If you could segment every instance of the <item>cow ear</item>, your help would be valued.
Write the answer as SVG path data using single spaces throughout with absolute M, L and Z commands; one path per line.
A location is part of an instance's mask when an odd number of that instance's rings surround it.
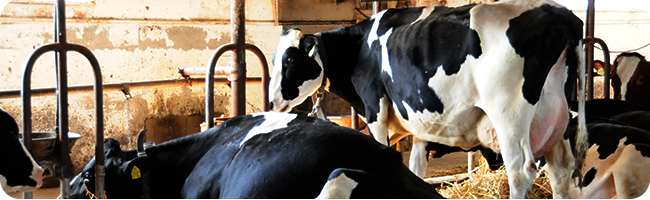
M 306 37 L 303 44 L 304 50 L 307 52 L 308 56 L 313 58 L 316 54 L 318 52 L 318 48 L 317 39 L 313 36 L 308 36 L 310 37 Z
M 124 176 L 128 177 L 133 180 L 138 179 L 142 177 L 144 173 L 148 172 L 149 168 L 148 158 L 146 157 L 139 157 L 134 159 L 133 159 L 123 164 L 121 168 L 121 171 Z

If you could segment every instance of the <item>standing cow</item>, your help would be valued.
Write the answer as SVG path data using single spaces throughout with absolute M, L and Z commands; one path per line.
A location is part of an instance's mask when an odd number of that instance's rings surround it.
M 30 153 L 20 141 L 19 128 L 14 118 L 2 109 L 0 109 L 0 153 L 0 160 L 2 160 L 2 164 L 0 164 L 0 184 L 3 190 L 8 193 L 19 192 L 27 192 L 35 190 L 42 186 L 44 170 L 36 163 Z
M 324 120 L 299 116 L 293 114 L 269 112 L 235 117 L 207 131 L 172 140 L 144 149 L 145 156 L 138 157 L 136 150 L 122 151 L 116 138 L 105 139 L 106 159 L 105 191 L 108 198 L 225 198 L 229 199 L 242 198 L 367 198 L 442 198 L 432 187 L 411 172 L 402 162 L 398 152 L 353 129 L 342 127 Z M 94 193 L 94 158 L 86 166 L 81 173 L 71 181 L 71 198 L 89 198 L 87 191 Z M 138 148 L 143 149 L 139 140 Z
M 577 165 L 561 161 L 574 157 L 568 143 L 561 140 L 569 118 L 567 100 L 574 87 L 576 68 L 583 64 L 582 35 L 582 21 L 569 10 L 551 1 L 514 0 L 480 5 L 469 5 L 455 8 L 441 7 L 429 7 L 390 9 L 376 14 L 354 26 L 308 35 L 295 28 L 283 30 L 273 60 L 274 66 L 270 85 L 272 110 L 286 111 L 302 102 L 322 86 L 347 101 L 364 116 L 374 138 L 384 144 L 408 134 L 414 134 L 414 146 L 410 165 L 415 173 L 422 176 L 426 168 L 424 149 L 428 140 L 467 149 L 481 144 L 502 153 L 508 176 L 512 198 L 525 198 L 529 193 L 536 169 L 534 158 L 545 155 L 549 163 L 554 197 L 568 197 L 570 177 Z M 578 135 L 581 146 L 586 147 L 586 135 Z M 579 159 L 584 157 L 585 148 L 574 152 Z

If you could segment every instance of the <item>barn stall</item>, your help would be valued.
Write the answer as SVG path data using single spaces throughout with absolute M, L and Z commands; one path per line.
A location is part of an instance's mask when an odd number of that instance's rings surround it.
M 125 149 L 133 149 L 138 131 L 143 128 L 149 128 L 148 137 L 157 143 L 199 131 L 198 125 L 205 120 L 205 87 L 202 78 L 187 79 L 178 73 L 178 67 L 205 67 L 210 57 L 219 46 L 230 43 L 230 1 L 192 1 L 188 3 L 149 1 L 114 1 L 70 1 L 66 3 L 67 35 L 68 42 L 85 46 L 98 58 L 104 85 L 115 85 L 103 93 L 105 137 L 115 137 L 122 141 Z M 381 9 L 406 6 L 437 5 L 455 6 L 470 3 L 481 3 L 481 1 L 395 1 L 376 4 L 342 0 L 322 1 L 250 1 L 246 2 L 246 17 L 245 42 L 258 46 L 268 59 L 272 56 L 280 30 L 285 27 L 297 26 L 306 32 L 316 32 L 353 24 L 371 14 L 373 7 Z M 8 63 L 0 71 L 4 81 L 0 89 L 12 94 L 4 95 L 0 105 L 22 123 L 21 103 L 15 92 L 20 88 L 23 74 L 23 62 L 35 48 L 55 41 L 52 28 L 53 2 L 24 0 L 10 2 L 2 11 L 2 39 L 0 45 L 3 52 L 0 63 Z M 94 154 L 94 96 L 89 89 L 72 92 L 69 98 L 70 131 L 80 133 L 81 137 L 72 148 L 72 161 L 76 174 Z M 36 62 L 30 87 L 44 89 L 43 95 L 32 99 L 33 131 L 51 131 L 55 123 L 56 97 L 51 96 L 55 84 L 55 63 L 48 53 Z M 257 56 L 252 53 L 246 53 L 246 77 L 253 77 L 246 86 L 245 113 L 262 111 L 262 89 L 259 79 L 263 74 Z M 77 86 L 88 88 L 93 82 L 92 73 L 87 60 L 78 54 L 68 54 L 68 84 L 73 88 Z M 233 115 L 230 86 L 226 77 L 215 77 L 214 115 Z M 325 93 L 324 108 L 328 115 L 348 115 L 349 105 Z M 217 66 L 231 66 L 232 54 L 226 52 Z M 629 12 L 633 16 L 644 15 L 636 12 Z M 630 24 L 641 23 L 635 19 Z M 623 11 L 616 16 L 627 14 Z

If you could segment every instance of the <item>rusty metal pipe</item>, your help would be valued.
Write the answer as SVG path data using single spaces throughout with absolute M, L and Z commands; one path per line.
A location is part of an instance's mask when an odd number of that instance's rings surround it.
M 234 72 L 231 76 L 231 90 L 232 88 L 231 97 L 231 116 L 246 115 L 245 99 L 246 89 L 244 80 L 246 76 L 245 43 L 245 0 L 231 0 L 231 25 L 232 29 L 231 36 L 231 41 L 235 46 L 233 57 L 233 66 Z
M 593 41 L 588 41 L 590 42 L 585 42 L 586 48 L 586 62 L 587 70 L 587 87 L 588 91 L 586 100 L 593 100 L 593 67 L 594 49 L 594 45 Z M 595 0 L 589 0 L 588 4 L 587 15 L 586 34 L 586 38 L 594 38 L 595 36 L 594 32 L 595 28 Z
M 182 75 L 181 76 L 185 77 L 199 75 L 205 75 L 206 73 L 205 67 L 179 67 L 178 69 L 178 73 Z M 215 67 L 214 74 L 216 76 L 230 75 L 234 72 L 234 68 L 231 66 L 227 67 Z
M 204 85 L 204 78 L 190 78 L 186 79 L 159 80 L 151 81 L 130 82 L 106 84 L 103 85 L 103 92 L 127 92 L 131 90 L 151 89 L 158 88 L 181 87 L 199 85 Z M 94 91 L 94 85 L 82 85 L 78 86 L 68 86 L 68 94 L 77 94 L 90 93 Z M 31 90 L 31 97 L 53 96 L 56 95 L 56 88 L 36 88 Z M 16 90 L 0 90 L 0 99 L 21 98 L 21 89 Z M 246 77 L 247 84 L 260 84 L 264 82 L 263 77 Z M 224 84 L 229 83 L 228 78 L 215 78 L 213 83 Z

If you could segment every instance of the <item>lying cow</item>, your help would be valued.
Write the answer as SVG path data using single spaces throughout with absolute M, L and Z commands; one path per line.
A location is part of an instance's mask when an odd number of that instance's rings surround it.
M 481 144 L 502 153 L 509 180 L 510 190 L 512 198 L 525 198 L 529 193 L 536 170 L 534 158 L 551 153 L 560 157 L 573 157 L 572 152 L 582 159 L 586 149 L 571 151 L 567 143 L 560 142 L 569 118 L 567 99 L 574 90 L 576 68 L 583 65 L 582 21 L 569 10 L 551 1 L 511 0 L 487 4 L 469 5 L 455 8 L 441 7 L 427 7 L 390 9 L 380 12 L 353 26 L 312 34 L 304 34 L 297 28 L 283 30 L 273 60 L 274 66 L 269 87 L 272 110 L 287 111 L 304 101 L 322 86 L 347 101 L 365 118 L 371 133 L 375 139 L 386 145 L 402 136 L 414 134 L 414 144 L 409 165 L 417 175 L 423 176 L 426 170 L 425 146 L 427 140 L 468 149 Z M 567 197 L 571 174 L 575 168 L 574 163 L 548 162 L 552 166 L 554 197 Z M 586 135 L 582 134 L 579 140 L 582 147 L 586 146 Z
M 650 132 L 632 126 L 600 121 L 596 122 L 590 122 L 587 126 L 589 134 L 589 143 L 590 147 L 587 152 L 585 161 L 582 181 L 584 185 L 584 188 L 574 187 L 570 189 L 570 198 L 587 199 L 596 198 L 596 199 L 621 198 L 627 199 L 639 197 L 645 193 L 650 183 L 650 171 L 645 167 L 650 166 Z M 571 125 L 567 132 L 569 138 L 575 134 L 576 127 Z
M 400 154 L 394 150 L 379 143 L 355 130 L 339 126 L 324 120 L 283 113 L 261 113 L 235 117 L 207 131 L 172 140 L 145 149 L 146 156 L 138 157 L 136 150 L 122 151 L 117 140 L 110 138 L 106 140 L 106 194 L 108 198 L 313 198 L 442 198 L 433 188 L 415 175 L 402 163 Z M 71 183 L 72 198 L 86 198 L 86 191 L 94 192 L 93 184 L 85 184 L 94 182 L 94 158 Z
M 632 102 L 649 107 L 650 107 L 650 81 L 646 81 L 650 76 L 650 63 L 641 54 L 634 52 L 625 52 L 618 55 L 615 59 L 611 69 L 611 83 L 614 93 L 614 98 Z
M 27 192 L 35 190 L 43 185 L 43 174 L 44 170 L 36 163 L 30 153 L 20 141 L 19 128 L 14 118 L 2 109 L 0 109 L 0 149 L 2 153 L 0 155 L 0 160 L 2 160 L 2 164 L 0 164 L 0 184 L 3 190 L 8 193 L 19 192 Z

